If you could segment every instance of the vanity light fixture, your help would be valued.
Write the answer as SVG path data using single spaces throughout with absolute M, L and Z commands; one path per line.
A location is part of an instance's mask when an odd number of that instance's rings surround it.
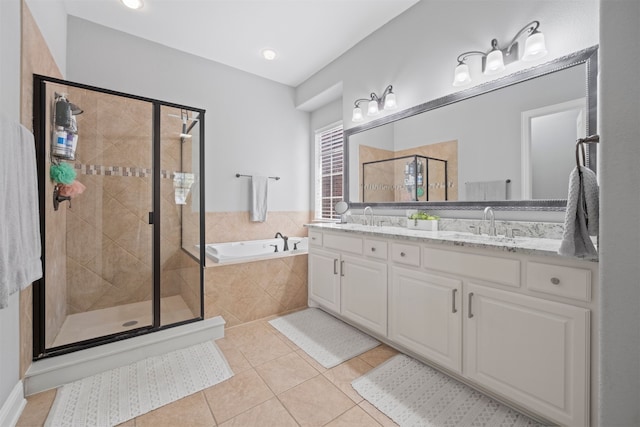
M 122 3 L 127 7 L 134 10 L 141 9 L 144 5 L 143 0 L 121 0 Z
M 357 99 L 354 104 L 354 108 L 352 118 L 352 122 L 360 122 L 364 120 L 362 109 L 360 107 L 360 102 L 368 102 L 367 107 L 367 116 L 374 116 L 378 114 L 380 109 L 389 110 L 397 109 L 396 95 L 394 94 L 392 85 L 388 85 L 380 97 L 373 92 L 370 94 L 370 98 Z
M 479 51 L 470 51 L 460 54 L 457 59 L 458 64 L 455 68 L 453 86 L 460 86 L 465 85 L 471 82 L 471 76 L 466 60 L 471 56 L 477 55 L 482 56 L 482 70 L 485 75 L 491 75 L 499 73 L 503 71 L 507 65 L 518 60 L 518 50 L 519 46 L 517 41 L 523 34 L 529 34 L 525 42 L 525 48 L 524 53 L 521 59 L 524 61 L 531 61 L 539 59 L 547 54 L 544 36 L 538 29 L 540 25 L 539 21 L 533 21 L 521 29 L 513 38 L 506 48 L 499 48 L 497 39 L 491 40 L 491 50 L 487 53 Z

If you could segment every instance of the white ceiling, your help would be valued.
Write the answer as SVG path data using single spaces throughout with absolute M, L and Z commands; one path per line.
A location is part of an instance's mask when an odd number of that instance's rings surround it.
M 119 0 L 63 0 L 68 14 L 230 66 L 294 87 L 301 83 L 373 32 L 420 0 L 144 0 L 145 7 L 136 11 L 125 8 Z M 265 61 L 261 55 L 261 50 L 267 47 L 275 49 L 279 55 L 275 61 Z

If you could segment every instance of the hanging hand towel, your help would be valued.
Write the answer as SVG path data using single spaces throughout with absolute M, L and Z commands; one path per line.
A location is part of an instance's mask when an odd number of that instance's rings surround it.
M 37 176 L 34 137 L 25 127 L 0 115 L 0 132 L 4 154 L 0 158 L 0 192 L 8 198 L 4 203 L 0 203 L 0 309 L 8 306 L 8 297 L 15 292 L 26 287 L 36 280 L 42 277 L 41 248 Z
M 597 258 L 597 251 L 590 237 L 598 234 L 599 226 L 599 190 L 595 173 L 589 169 L 581 166 L 575 168 L 570 175 L 568 197 L 562 242 L 558 254 L 593 259 Z
M 262 222 L 266 221 L 267 213 L 268 178 L 265 176 L 252 176 L 251 181 L 251 201 L 250 220 L 253 222 Z
M 507 200 L 507 192 L 508 180 L 486 181 L 485 194 L 485 200 L 490 201 L 498 201 Z
M 175 172 L 174 175 L 174 184 L 173 182 L 175 193 L 175 203 L 181 205 L 185 205 L 190 190 L 195 180 L 195 175 L 191 173 L 185 173 Z

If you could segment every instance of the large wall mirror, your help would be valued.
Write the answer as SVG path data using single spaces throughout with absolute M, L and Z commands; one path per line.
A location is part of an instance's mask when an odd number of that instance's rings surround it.
M 576 139 L 596 133 L 597 46 L 552 61 L 400 112 L 345 131 L 345 198 L 353 207 L 378 206 L 431 209 L 477 209 L 490 204 L 499 209 L 528 210 L 565 210 L 569 173 L 576 166 L 575 147 Z M 585 162 L 590 169 L 596 170 L 596 146 L 591 145 Z

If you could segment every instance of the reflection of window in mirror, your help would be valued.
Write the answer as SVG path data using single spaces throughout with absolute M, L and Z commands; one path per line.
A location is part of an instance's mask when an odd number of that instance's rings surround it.
M 575 167 L 574 150 L 576 139 L 585 137 L 586 103 L 586 97 L 522 112 L 522 193 L 524 199 L 561 199 L 566 197 L 570 172 Z
M 343 200 L 343 130 L 342 121 L 317 130 L 315 134 L 315 214 L 314 219 L 319 220 L 336 220 L 340 219 L 340 215 L 336 212 L 334 207 L 336 203 Z

